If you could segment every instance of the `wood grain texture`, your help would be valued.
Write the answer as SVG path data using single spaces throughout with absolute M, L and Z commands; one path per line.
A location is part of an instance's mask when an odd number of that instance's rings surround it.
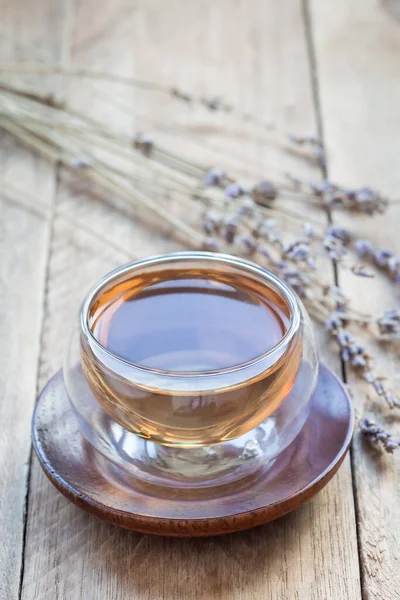
M 36 394 L 36 384 L 43 311 L 45 274 L 49 243 L 49 222 L 15 204 L 2 192 L 2 182 L 11 183 L 17 181 L 21 191 L 34 189 L 45 205 L 50 206 L 55 190 L 55 168 L 23 148 L 4 133 L 0 132 L 0 351 L 1 361 L 0 392 L 0 477 L 2 489 L 0 496 L 0 599 L 12 600 L 18 597 L 24 539 L 25 501 L 30 450 L 30 421 Z M 57 61 L 61 59 L 63 40 L 62 29 L 64 16 L 61 3 L 43 0 L 32 13 L 30 1 L 16 2 L 0 0 L 0 58 L 5 61 L 26 60 L 31 59 Z M 54 89 L 54 81 L 46 80 L 43 86 L 49 92 Z M 25 19 L 27 12 L 31 12 L 29 20 Z
M 202 600 L 263 599 L 360 599 L 356 536 L 349 465 L 347 460 L 340 472 L 320 495 L 293 514 L 254 531 L 218 539 L 184 541 L 158 538 L 118 530 L 79 511 L 55 491 L 34 463 L 29 504 L 22 599 L 162 599 Z M 269 119 L 271 138 L 281 138 L 289 131 L 310 133 L 316 130 L 306 40 L 300 1 L 256 0 L 249 11 L 248 2 L 227 0 L 201 2 L 141 0 L 135 4 L 121 0 L 102 0 L 101 9 L 95 0 L 81 0 L 73 23 L 72 64 L 78 66 L 139 76 L 204 94 L 222 94 L 243 109 Z M 76 82 L 69 87 L 68 99 L 75 106 L 124 129 L 155 130 L 162 125 L 167 128 L 162 137 L 166 142 L 187 144 L 193 156 L 204 161 L 232 162 L 246 174 L 257 164 L 263 176 L 291 166 L 295 161 L 271 151 L 265 144 L 262 132 L 218 114 L 207 114 L 199 107 L 188 110 L 170 100 L 122 88 L 114 89 L 99 83 Z M 70 327 L 84 293 L 105 272 L 124 260 L 108 247 L 57 219 L 53 227 L 39 383 L 41 387 L 59 367 Z M 115 237 L 133 254 L 143 255 L 174 248 L 174 244 L 110 207 L 90 199 L 84 187 L 73 185 L 63 176 L 57 196 L 58 204 L 111 239 Z M 230 157 L 221 156 L 216 147 L 228 148 Z M 185 141 L 188 132 L 198 140 L 197 145 Z
M 398 128 L 400 116 L 400 23 L 396 9 L 399 3 L 372 0 L 338 1 L 334 5 L 313 0 L 311 6 L 325 142 L 327 147 L 330 178 L 345 184 L 373 186 L 398 199 L 400 187 L 400 172 L 398 166 L 400 147 Z M 353 453 L 355 474 L 364 598 L 391 600 L 399 597 L 400 581 L 398 566 L 400 558 L 400 515 L 397 508 L 400 498 L 400 455 L 385 456 L 371 450 L 356 436 Z M 368 282 L 344 274 L 340 279 L 346 293 L 365 311 L 380 314 L 389 308 L 398 306 L 398 297 L 392 284 L 382 275 Z M 362 235 L 379 247 L 389 248 L 398 256 L 400 250 L 399 233 L 400 208 L 398 204 L 388 209 L 386 215 L 362 219 Z M 399 417 L 392 412 L 388 417 L 385 405 L 367 399 L 368 387 L 360 383 L 349 373 L 359 414 L 369 415 L 399 438 Z M 392 377 L 397 394 L 399 377 L 399 353 L 397 343 L 391 346 L 370 345 L 376 360 L 376 371 Z M 351 216 L 337 215 L 336 221 L 357 232 L 357 224 Z

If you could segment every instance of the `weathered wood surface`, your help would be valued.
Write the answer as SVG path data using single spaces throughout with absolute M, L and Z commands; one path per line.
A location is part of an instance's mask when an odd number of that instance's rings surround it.
M 37 377 L 41 332 L 44 314 L 45 276 L 49 250 L 49 221 L 13 203 L 3 190 L 4 184 L 18 181 L 21 192 L 34 188 L 45 206 L 51 206 L 55 191 L 56 180 L 54 167 L 20 146 L 10 137 L 1 131 L 0 136 L 0 354 L 1 358 L 0 399 L 0 597 L 8 600 L 18 597 L 24 549 L 25 516 L 30 448 L 30 420 L 37 390 Z M 38 2 L 34 12 L 30 2 L 23 0 L 17 3 L 0 1 L 0 61 L 30 60 L 61 61 L 64 46 L 63 35 L 65 16 L 62 3 L 45 0 Z M 48 80 L 42 86 L 51 93 L 59 82 Z
M 94 598 L 100 593 L 105 598 L 238 598 L 335 598 L 339 595 L 360 598 L 355 525 L 349 465 L 345 465 L 338 476 L 317 499 L 287 518 L 256 531 L 216 540 L 186 542 L 153 538 L 115 530 L 90 518 L 69 505 L 50 486 L 35 463 L 32 476 L 26 545 L 23 598 L 66 598 Z M 116 69 L 119 73 L 171 83 L 205 94 L 218 91 L 247 110 L 271 116 L 274 135 L 282 136 L 289 130 L 315 130 L 315 118 L 305 35 L 300 2 L 256 4 L 250 14 L 245 5 L 235 6 L 226 1 L 216 6 L 210 2 L 200 8 L 181 2 L 170 4 L 167 9 L 159 2 L 147 2 L 129 13 L 123 3 L 108 2 L 102 15 L 95 11 L 93 1 L 82 2 L 75 21 L 71 55 L 72 64 L 101 70 Z M 71 321 L 84 289 L 121 258 L 69 229 L 64 223 L 55 220 L 49 275 L 46 327 L 43 341 L 41 385 L 57 367 Z M 255 141 L 245 125 L 238 123 L 228 129 L 222 116 L 211 117 L 201 109 L 186 110 L 170 101 L 165 107 L 158 97 L 137 95 L 121 88 L 118 92 L 118 105 L 132 106 L 138 128 L 156 128 L 157 123 L 168 123 L 173 127 L 183 127 L 220 147 L 226 145 L 239 154 L 249 156 L 248 163 L 262 160 L 267 166 L 277 158 L 272 152 L 260 157 L 261 142 Z M 114 235 L 137 255 L 167 248 L 166 242 L 99 204 L 85 202 L 62 186 L 57 202 L 107 235 Z M 95 115 L 126 126 L 126 115 L 111 105 L 109 87 L 96 84 L 97 94 L 76 84 L 68 97 L 80 109 L 90 106 Z M 204 160 L 201 145 L 191 151 Z M 262 56 L 273 56 L 266 70 Z M 293 63 L 291 50 L 294 46 L 298 60 Z M 281 29 L 280 39 L 274 34 L 277 23 Z M 167 131 L 165 140 L 175 139 Z
M 94 519 L 72 506 L 53 489 L 33 459 L 30 476 L 27 516 L 23 516 L 29 449 L 29 418 L 36 390 L 35 377 L 40 388 L 60 365 L 65 344 L 85 290 L 109 269 L 127 259 L 106 245 L 57 217 L 53 223 L 49 249 L 47 223 L 2 202 L 1 297 L 5 296 L 3 271 L 14 289 L 1 304 L 1 335 L 4 371 L 0 384 L 1 469 L 4 505 L 0 519 L 0 556 L 0 599 L 13 600 L 19 596 L 25 599 L 216 599 L 314 599 L 361 598 L 353 490 L 349 460 L 320 495 L 291 515 L 256 530 L 216 539 L 198 540 L 169 540 L 121 531 Z M 67 3 L 58 12 L 48 0 L 36 1 L 34 17 L 24 0 L 0 0 L 1 34 L 5 27 L 10 44 L 1 37 L 0 60 L 15 61 L 28 58 L 50 63 L 68 58 L 72 66 L 141 77 L 208 95 L 219 93 L 247 111 L 264 116 L 271 123 L 270 136 L 281 140 L 288 131 L 311 133 L 317 129 L 317 113 L 320 109 L 331 176 L 349 183 L 368 181 L 397 193 L 399 175 L 395 164 L 400 52 L 395 2 L 364 2 L 310 3 L 311 39 L 301 0 L 257 0 L 251 4 L 229 0 L 207 1 L 201 3 L 109 0 Z M 294 163 L 265 147 L 261 132 L 219 114 L 206 113 L 200 108 L 184 109 L 179 104 L 127 88 L 80 82 L 65 84 L 68 103 L 122 129 L 154 132 L 168 123 L 164 141 L 186 144 L 183 132 L 189 132 L 201 142 L 189 151 L 201 160 L 225 160 L 208 146 L 229 147 L 236 168 L 263 163 L 267 171 Z M 365 598 L 395 598 L 398 593 L 396 565 L 400 552 L 396 537 L 398 485 L 398 463 L 381 459 L 384 469 L 363 455 L 357 437 L 353 453 L 359 524 L 359 539 Z M 18 150 L 9 151 L 2 140 L 1 147 L 15 167 L 29 169 L 25 182 L 65 211 L 109 239 L 117 238 L 130 254 L 144 255 L 172 249 L 177 245 L 104 204 L 91 200 L 84 187 L 75 187 L 63 173 L 55 190 L 54 169 Z M 389 217 L 382 217 L 380 231 L 375 231 L 377 221 L 371 221 L 371 232 L 379 243 L 396 249 L 395 208 Z M 311 79 L 310 41 L 316 55 L 317 107 Z M 28 321 L 33 341 L 24 346 Z M 51 83 L 62 94 L 65 87 L 55 78 Z M 14 354 L 6 349 L 10 339 L 18 350 Z M 330 357 L 330 365 L 338 372 L 339 363 Z M 24 378 L 14 376 L 23 363 Z M 40 54 L 31 53 L 40 38 Z M 353 291 L 354 283 L 349 279 L 344 283 Z M 18 253 L 18 269 L 12 266 Z M 22 294 L 29 284 L 29 296 Z M 5 403 L 12 390 L 12 402 Z
M 356 0 L 352 2 L 340 0 L 332 4 L 314 1 L 311 5 L 323 130 L 329 158 L 329 177 L 345 184 L 353 182 L 370 185 L 382 190 L 393 198 L 398 198 L 400 186 L 400 172 L 398 166 L 400 147 L 398 124 L 400 120 L 400 22 L 399 3 L 394 1 Z M 361 566 L 364 597 L 370 599 L 394 599 L 400 597 L 400 578 L 398 566 L 400 555 L 400 515 L 398 510 L 400 495 L 399 455 L 384 456 L 366 451 L 361 439 L 356 435 L 353 446 L 353 458 Z M 343 277 L 341 282 L 345 290 L 364 311 L 380 314 L 398 304 L 398 296 L 384 275 L 372 283 L 350 276 Z M 389 248 L 398 255 L 400 248 L 399 231 L 400 205 L 396 204 L 382 217 L 365 218 L 362 224 L 363 237 L 367 237 L 378 247 Z M 354 381 L 349 373 L 359 414 L 368 415 L 388 429 L 398 430 L 399 420 L 393 413 L 385 419 L 386 408 L 378 402 L 366 402 L 368 388 Z M 371 348 L 376 361 L 376 368 L 393 379 L 398 389 L 399 360 L 396 345 L 389 348 L 377 345 Z M 357 231 L 357 224 L 351 218 L 342 216 L 336 220 L 353 231 Z

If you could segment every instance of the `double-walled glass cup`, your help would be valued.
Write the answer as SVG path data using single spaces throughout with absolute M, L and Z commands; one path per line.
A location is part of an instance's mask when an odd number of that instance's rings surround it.
M 91 289 L 82 306 L 78 325 L 74 330 L 66 355 L 64 378 L 69 397 L 79 417 L 82 429 L 89 442 L 104 456 L 141 480 L 162 485 L 204 486 L 238 479 L 272 460 L 294 440 L 306 421 L 317 376 L 318 361 L 311 323 L 301 302 L 292 290 L 272 273 L 253 263 L 231 256 L 202 252 L 186 252 L 159 256 L 134 262 L 114 270 Z M 180 280 L 186 274 L 196 278 L 243 283 L 279 306 L 286 323 L 285 331 L 276 343 L 250 360 L 216 369 L 204 368 L 191 371 L 188 367 L 190 348 L 178 355 L 174 370 L 134 363 L 110 350 L 94 332 L 96 312 L 102 299 L 124 294 L 128 284 L 142 286 L 144 281 L 150 281 L 153 286 L 160 282 Z M 142 344 L 146 344 L 146 331 L 150 337 L 156 325 L 150 319 L 143 326 Z M 213 325 L 205 322 L 203 334 Z M 239 328 L 240 324 L 233 322 L 229 326 Z

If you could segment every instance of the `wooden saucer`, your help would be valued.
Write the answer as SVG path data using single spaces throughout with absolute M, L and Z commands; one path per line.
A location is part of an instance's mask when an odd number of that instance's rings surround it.
M 116 468 L 89 445 L 80 430 L 77 417 L 68 400 L 61 371 L 52 378 L 40 395 L 33 417 L 32 430 L 34 447 L 44 472 L 57 489 L 73 503 L 96 516 L 118 526 L 146 533 L 181 537 L 214 535 L 244 530 L 273 520 L 293 510 L 312 497 L 327 484 L 342 463 L 350 444 L 354 425 L 354 415 L 348 394 L 341 382 L 327 367 L 321 365 L 316 389 L 313 397 L 310 415 L 303 429 L 293 443 L 259 476 L 246 485 L 236 486 L 225 494 L 209 492 L 209 497 L 194 500 L 186 497 L 178 490 L 167 497 L 132 486 L 122 485 Z

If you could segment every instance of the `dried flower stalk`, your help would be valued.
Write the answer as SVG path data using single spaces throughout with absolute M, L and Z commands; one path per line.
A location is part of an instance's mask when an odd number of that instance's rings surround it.
M 194 163 L 174 150 L 158 144 L 152 136 L 139 131 L 132 138 L 58 103 L 50 96 L 43 96 L 14 83 L 14 75 L 59 73 L 65 76 L 102 80 L 166 94 L 180 102 L 198 104 L 210 111 L 221 111 L 258 126 L 267 127 L 256 118 L 241 112 L 218 98 L 195 97 L 180 90 L 134 79 L 121 78 L 110 74 L 33 65 L 4 65 L 0 69 L 0 126 L 29 147 L 139 211 L 142 216 L 151 215 L 163 230 L 167 226 L 171 234 L 186 246 L 233 253 L 247 257 L 271 269 L 297 291 L 313 318 L 324 325 L 339 346 L 342 360 L 371 385 L 371 390 L 391 408 L 399 408 L 400 404 L 384 378 L 375 374 L 371 355 L 347 328 L 359 327 L 375 338 L 386 338 L 400 333 L 400 311 L 391 308 L 378 317 L 359 313 L 339 287 L 329 285 L 320 280 L 318 269 L 320 258 L 325 253 L 337 267 L 349 269 L 356 276 L 371 278 L 376 269 L 386 272 L 395 284 L 400 283 L 400 261 L 388 249 L 374 248 L 368 240 L 357 239 L 348 231 L 336 226 L 321 227 L 319 222 L 304 222 L 304 211 L 289 210 L 282 200 L 315 206 L 324 211 L 339 208 L 372 215 L 385 211 L 388 199 L 368 187 L 349 189 L 329 181 L 306 182 L 292 175 L 259 180 L 254 183 L 242 183 L 222 169 Z M 321 142 L 313 136 L 291 136 L 284 148 L 324 169 L 327 160 Z M 359 424 L 363 434 L 390 453 L 398 445 L 387 432 L 365 419 Z M 42 215 L 49 210 L 34 199 L 8 185 L 2 190 L 9 198 Z M 123 255 L 132 258 L 127 250 L 103 237 L 56 207 L 55 214 L 107 244 Z M 299 230 L 299 237 L 288 239 L 280 227 L 283 219 L 290 219 Z M 172 211 L 173 206 L 180 206 L 179 216 Z

